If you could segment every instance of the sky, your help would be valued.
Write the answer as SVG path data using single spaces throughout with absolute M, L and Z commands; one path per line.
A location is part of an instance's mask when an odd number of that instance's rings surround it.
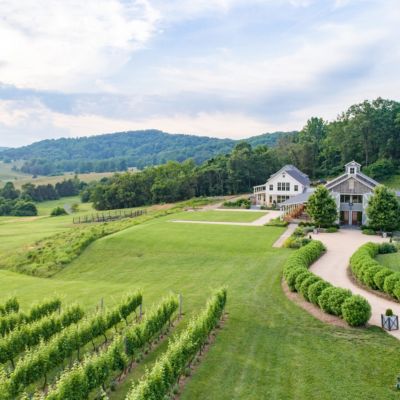
M 172 133 L 184 133 L 217 137 L 243 138 L 267 132 L 302 129 L 309 117 L 318 116 L 330 121 L 352 104 L 379 96 L 399 101 L 400 85 L 399 73 L 400 59 L 400 0 L 85 0 L 0 0 L 0 146 L 21 146 L 43 139 L 81 136 L 140 129 L 157 129 Z

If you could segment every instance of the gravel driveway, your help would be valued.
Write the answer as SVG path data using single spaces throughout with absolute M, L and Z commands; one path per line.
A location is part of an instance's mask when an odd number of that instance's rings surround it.
M 350 229 L 342 229 L 336 233 L 320 233 L 311 236 L 315 239 L 324 243 L 327 248 L 327 252 L 316 262 L 311 266 L 310 270 L 314 273 L 336 286 L 350 289 L 353 293 L 361 295 L 367 299 L 371 306 L 372 310 L 372 315 L 369 321 L 370 324 L 381 326 L 381 315 L 386 309 L 391 308 L 396 315 L 400 315 L 400 304 L 393 301 L 387 300 L 361 288 L 354 284 L 349 277 L 347 269 L 351 255 L 363 244 L 367 242 L 383 242 L 388 240 L 377 236 L 363 235 L 360 230 Z M 400 340 L 400 331 L 391 331 L 390 333 Z

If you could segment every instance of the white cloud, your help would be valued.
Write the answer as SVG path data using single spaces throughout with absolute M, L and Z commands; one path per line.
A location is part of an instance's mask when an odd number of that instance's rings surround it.
M 76 90 L 95 90 L 96 81 L 113 73 L 129 59 L 131 52 L 144 46 L 154 32 L 156 23 L 160 16 L 147 0 L 129 0 L 122 2 L 115 0 L 71 0 L 67 1 L 47 0 L 0 0 L 0 11 L 2 16 L 0 20 L 0 78 L 3 83 L 11 84 L 21 87 L 28 87 L 40 89 L 52 89 L 69 91 Z

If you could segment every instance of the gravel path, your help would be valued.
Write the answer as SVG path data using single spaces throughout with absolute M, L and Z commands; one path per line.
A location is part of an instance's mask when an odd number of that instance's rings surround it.
M 400 304 L 396 302 L 385 299 L 359 287 L 353 282 L 348 275 L 348 270 L 349 260 L 352 254 L 363 244 L 367 242 L 383 242 L 388 240 L 377 236 L 373 236 L 363 235 L 360 230 L 342 229 L 337 233 L 320 233 L 311 236 L 315 239 L 324 243 L 327 248 L 327 252 L 317 261 L 311 266 L 310 270 L 314 273 L 336 286 L 350 289 L 353 293 L 361 295 L 367 299 L 371 306 L 372 310 L 372 315 L 369 321 L 370 324 L 381 326 L 381 315 L 386 309 L 391 308 L 396 315 L 400 315 Z M 390 333 L 400 340 L 400 331 L 391 331 Z

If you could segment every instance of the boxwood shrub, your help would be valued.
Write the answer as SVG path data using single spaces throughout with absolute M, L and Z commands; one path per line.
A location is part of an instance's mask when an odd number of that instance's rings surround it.
M 308 294 L 309 287 L 313 284 L 317 282 L 320 282 L 321 280 L 320 278 L 311 273 L 311 275 L 303 281 L 300 287 L 300 289 L 299 291 L 304 298 L 308 301 L 310 301 Z
M 296 291 L 300 293 L 300 288 L 303 282 L 310 277 L 315 276 L 314 274 L 307 270 L 304 271 L 304 272 L 298 275 L 296 279 L 295 286 Z
M 316 282 L 309 286 L 308 291 L 308 299 L 314 304 L 319 306 L 319 304 L 318 299 L 323 290 L 329 287 L 331 287 L 331 284 L 323 280 L 321 280 Z
M 359 296 L 355 296 L 348 290 L 334 287 L 321 279 L 308 270 L 309 266 L 319 258 L 325 252 L 325 247 L 321 242 L 313 240 L 292 254 L 286 261 L 283 274 L 290 290 L 300 292 L 305 299 L 319 306 L 326 312 L 342 317 L 352 326 L 364 325 L 369 318 L 370 312 L 370 307 L 367 301 Z M 361 273 L 364 266 L 361 264 L 357 265 Z M 344 317 L 344 305 L 347 304 L 346 313 L 346 317 Z M 353 311 L 351 308 L 352 304 L 355 305 Z M 365 279 L 370 279 L 368 273 Z
M 386 277 L 384 281 L 384 292 L 389 295 L 394 297 L 394 295 L 393 291 L 397 283 L 400 282 L 400 273 L 396 272 L 398 273 L 394 273 Z
M 358 295 L 353 295 L 345 300 L 342 305 L 342 315 L 344 320 L 351 326 L 361 326 L 366 324 L 369 319 L 371 315 L 371 308 L 368 302 L 362 297 Z
M 390 275 L 394 274 L 394 271 L 388 268 L 384 267 L 379 271 L 379 272 L 375 274 L 374 279 L 375 284 L 379 290 L 384 291 L 384 282 L 386 277 Z
M 352 274 L 358 281 L 372 289 L 383 291 L 393 297 L 397 297 L 394 293 L 395 286 L 400 279 L 400 274 L 394 272 L 382 265 L 374 259 L 379 254 L 383 254 L 396 252 L 397 250 L 396 246 L 390 243 L 381 243 L 381 244 L 369 242 L 361 246 L 352 256 L 350 260 L 350 265 Z

